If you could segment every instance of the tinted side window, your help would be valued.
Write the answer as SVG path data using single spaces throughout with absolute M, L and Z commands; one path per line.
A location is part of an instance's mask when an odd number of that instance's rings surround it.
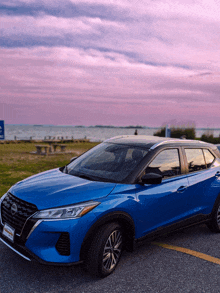
M 211 153 L 209 150 L 205 149 L 203 150 L 204 152 L 204 154 L 207 167 L 208 168 L 211 166 L 215 159 L 215 158 Z
M 150 173 L 152 172 L 163 175 L 163 177 L 170 177 L 175 176 L 181 174 L 180 164 L 179 155 L 178 149 L 170 149 L 160 152 L 155 158 L 146 169 L 146 173 Z
M 201 170 L 206 169 L 206 166 L 203 154 L 202 149 L 185 149 L 187 160 L 189 171 L 190 172 L 200 171 Z

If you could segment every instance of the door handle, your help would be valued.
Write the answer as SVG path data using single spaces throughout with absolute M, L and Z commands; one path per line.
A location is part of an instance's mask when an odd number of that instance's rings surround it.
M 218 170 L 215 175 L 215 177 L 218 177 L 216 178 L 220 177 L 220 172 Z
M 180 193 L 184 192 L 187 188 L 187 186 L 180 186 L 177 190 L 178 193 Z

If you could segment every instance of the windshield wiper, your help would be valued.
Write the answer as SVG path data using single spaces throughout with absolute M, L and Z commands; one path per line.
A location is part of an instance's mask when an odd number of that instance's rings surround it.
M 93 180 L 95 179 L 91 177 L 83 174 L 81 175 L 76 175 L 79 177 L 85 179 L 94 181 Z
M 117 182 L 112 180 L 112 181 L 106 178 L 97 177 L 89 176 L 83 174 L 81 175 L 74 175 L 79 177 L 81 178 L 93 181 L 108 182 L 117 183 Z
M 119 182 L 115 180 L 111 180 L 107 178 L 104 178 L 96 176 L 92 176 L 78 173 L 72 172 L 74 170 L 71 170 L 70 173 L 67 173 L 73 176 L 79 177 L 80 178 L 89 180 L 93 181 L 106 182 L 118 183 Z

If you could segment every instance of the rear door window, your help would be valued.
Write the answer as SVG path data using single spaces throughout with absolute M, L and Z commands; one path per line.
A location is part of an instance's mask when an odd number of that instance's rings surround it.
M 206 165 L 202 149 L 185 149 L 186 157 L 187 157 L 187 161 L 189 172 L 193 172 L 200 171 L 204 169 L 206 169 Z
M 209 150 L 205 149 L 203 149 L 206 163 L 208 169 L 209 168 L 210 168 L 215 159 L 215 158 L 211 153 Z

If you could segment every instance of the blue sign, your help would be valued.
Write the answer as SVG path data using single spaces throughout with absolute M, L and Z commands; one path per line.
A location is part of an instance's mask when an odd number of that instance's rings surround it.
M 165 137 L 171 137 L 171 129 L 167 126 L 169 125 L 166 125 L 165 130 Z
M 0 120 L 0 140 L 4 140 L 5 138 L 5 132 L 4 125 L 4 121 Z

